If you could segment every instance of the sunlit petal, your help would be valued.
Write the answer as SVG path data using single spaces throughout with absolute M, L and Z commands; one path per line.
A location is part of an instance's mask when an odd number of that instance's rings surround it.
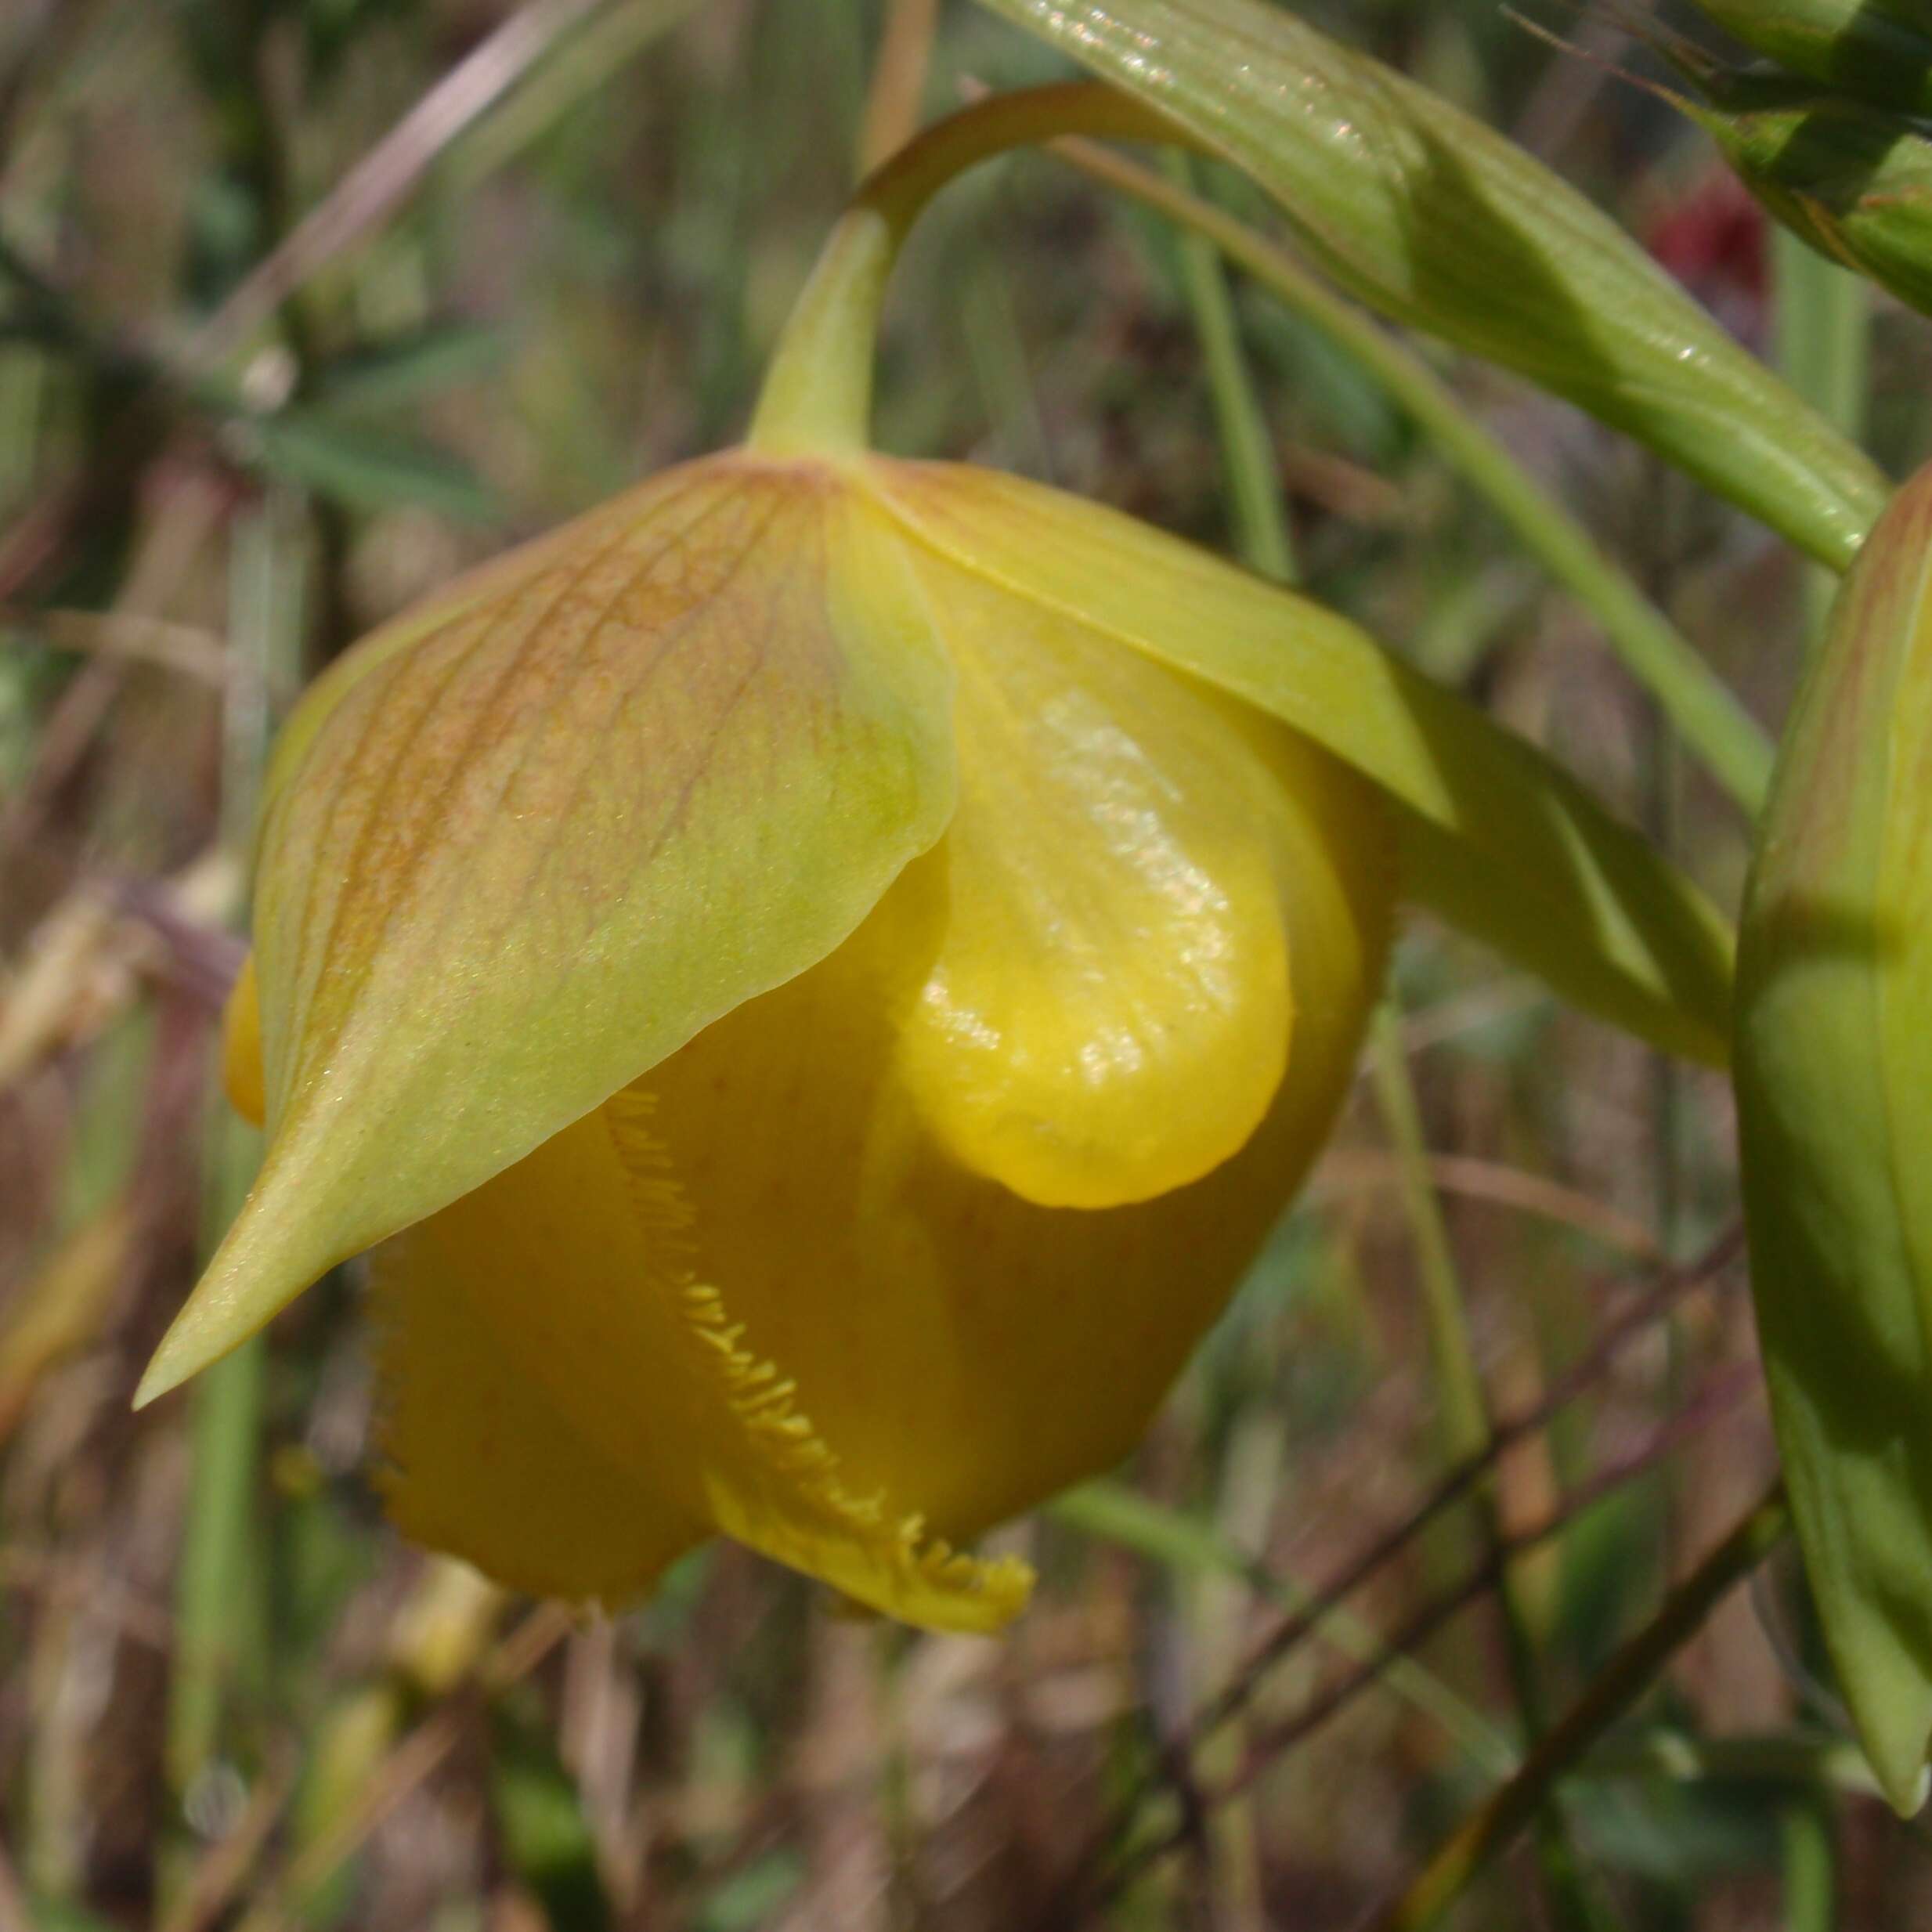
M 598 1103 L 722 1012 L 811 964 L 850 931 L 902 865 L 940 835 L 953 803 L 948 675 L 893 535 L 829 472 L 724 457 L 670 474 L 489 576 L 489 596 L 448 593 L 442 616 L 376 635 L 307 702 L 277 766 L 264 833 L 255 926 L 271 1145 L 255 1191 L 143 1384 L 149 1398 L 233 1345 L 327 1267 L 459 1196 Z
M 919 570 L 937 608 L 988 584 L 1206 681 L 1294 726 L 1381 786 L 1398 807 L 1397 833 L 1415 847 L 1404 885 L 1476 934 L 1538 973 L 1566 997 L 1671 1051 L 1718 1063 L 1728 1054 L 1729 943 L 1724 925 L 1692 886 L 1532 746 L 1399 663 L 1344 619 L 1118 513 L 1020 479 L 958 466 L 872 460 L 866 478 L 926 551 Z
M 935 614 L 958 670 L 961 801 L 945 841 L 951 899 L 943 948 L 902 1031 L 898 1064 L 926 1123 L 961 1162 L 1042 1204 L 1098 1207 L 1149 1197 L 1197 1179 L 1239 1150 L 1267 1113 L 1291 1053 L 1293 970 L 1281 905 L 1284 878 L 1303 859 L 1295 838 L 1298 810 L 1271 755 L 1283 734 L 1230 702 L 1081 629 L 983 587 L 970 587 Z M 1366 865 L 1385 850 L 1382 816 L 1365 786 L 1349 838 Z

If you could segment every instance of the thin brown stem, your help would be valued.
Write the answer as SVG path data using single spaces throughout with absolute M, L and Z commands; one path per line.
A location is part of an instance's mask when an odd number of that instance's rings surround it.
M 1493 1587 L 1510 1562 L 1557 1536 L 1614 1491 L 1652 1469 L 1758 1386 L 1755 1370 L 1742 1364 L 1714 1375 L 1689 1403 L 1631 1452 L 1609 1463 L 1573 1491 L 1542 1522 L 1498 1542 L 1454 1586 L 1419 1607 L 1374 1654 L 1333 1681 L 1290 1717 L 1251 1737 L 1238 1769 L 1201 1796 L 1209 1810 L 1240 1794 L 1288 1750 L 1320 1728 L 1377 1681 L 1395 1659 L 1411 1653 Z M 1109 1864 L 1107 1847 L 1119 1844 L 1151 1788 L 1129 1797 L 1074 1867 L 1042 1927 L 1074 1926 L 1116 1896 L 1139 1874 L 1170 1855 L 1186 1841 L 1183 1827 L 1170 1829 Z M 1226 1696 L 1197 1727 L 1190 1750 L 1208 1736 Z M 1320 1620 L 1299 1616 L 1291 1621 L 1305 1635 Z M 1244 1674 L 1240 1709 L 1255 1688 L 1255 1678 Z
M 1425 1526 L 1480 1480 L 1500 1454 L 1544 1426 L 1558 1412 L 1602 1377 L 1623 1349 L 1650 1328 L 1688 1294 L 1724 1271 L 1742 1251 L 1742 1230 L 1734 1227 L 1688 1269 L 1670 1271 L 1619 1316 L 1566 1372 L 1551 1382 L 1540 1400 L 1524 1410 L 1497 1420 L 1484 1451 L 1453 1467 L 1414 1511 L 1378 1537 L 1301 1612 L 1286 1620 L 1251 1656 L 1240 1674 L 1202 1717 L 1201 1728 L 1212 1729 L 1247 1706 L 1260 1680 L 1371 1576 L 1408 1544 Z
M 182 359 L 189 370 L 203 373 L 270 318 L 321 267 L 389 217 L 415 190 L 439 155 L 563 38 L 605 5 L 607 0 L 534 0 L 510 15 L 464 59 L 444 74 L 255 268 L 190 338 Z
M 873 73 L 862 124 L 858 157 L 861 175 L 872 172 L 912 138 L 916 128 L 937 23 L 938 0 L 891 0 Z
M 1536 1815 L 1553 1787 L 1634 1704 L 1731 1588 L 1750 1573 L 1789 1530 L 1789 1509 L 1781 1480 L 1775 1484 L 1731 1532 L 1667 1597 L 1650 1621 L 1618 1651 L 1563 1719 L 1539 1742 L 1516 1773 L 1446 1840 L 1401 1894 L 1374 1917 L 1369 1932 L 1429 1932 L 1493 1857 Z

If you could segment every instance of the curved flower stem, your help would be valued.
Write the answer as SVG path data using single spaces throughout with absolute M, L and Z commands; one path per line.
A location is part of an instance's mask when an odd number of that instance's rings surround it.
M 1019 146 L 1052 144 L 1085 171 L 1199 233 L 1343 347 L 1414 417 L 1544 564 L 1598 618 L 1624 663 L 1655 697 L 1682 738 L 1748 812 L 1755 812 L 1768 781 L 1771 753 L 1765 735 L 1683 637 L 1488 432 L 1474 421 L 1425 364 L 1338 297 L 1284 251 L 1180 186 L 1091 144 L 1094 137 L 1194 146 L 1188 135 L 1145 104 L 1096 82 L 1073 82 L 986 97 L 925 130 L 866 179 L 834 233 L 778 341 L 746 441 L 753 450 L 777 455 L 856 453 L 867 444 L 876 331 L 886 282 L 902 239 L 930 198 L 965 168 Z
M 1054 149 L 1082 172 L 1202 234 L 1273 294 L 1323 331 L 1381 384 L 1497 511 L 1528 549 L 1598 619 L 1620 659 L 1656 699 L 1684 741 L 1747 813 L 1755 814 L 1764 796 L 1773 755 L 1768 738 L 1690 644 L 1626 575 L 1605 557 L 1588 534 L 1463 406 L 1452 392 L 1418 356 L 1332 291 L 1291 256 L 1232 216 L 1150 170 L 1082 139 L 1056 141 Z
M 1789 1530 L 1789 1510 L 1782 1481 L 1776 1482 L 1728 1534 L 1669 1595 L 1650 1621 L 1623 1645 L 1562 1720 L 1538 1742 L 1515 1775 L 1445 1840 L 1399 1896 L 1373 1919 L 1368 1932 L 1425 1932 L 1437 1923 L 1483 1867 L 1537 1812 L 1558 1780 L 1579 1765 L 1594 1746 L 1651 1686 L 1659 1672 L 1733 1586 L 1749 1574 Z
M 903 239 L 932 197 L 965 169 L 1001 153 L 1070 135 L 1186 144 L 1190 138 L 1146 106 L 1098 82 L 1084 81 L 988 96 L 926 129 L 862 182 L 823 252 L 780 338 L 746 440 L 753 450 L 777 455 L 855 453 L 866 444 L 878 320 L 886 280 Z

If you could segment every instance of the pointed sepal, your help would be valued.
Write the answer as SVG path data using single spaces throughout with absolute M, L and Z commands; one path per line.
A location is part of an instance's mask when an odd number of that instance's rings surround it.
M 815 963 L 856 927 L 904 865 L 941 836 L 955 797 L 949 673 L 892 530 L 830 466 L 731 455 L 670 471 L 374 635 L 313 688 L 291 721 L 271 772 L 257 881 L 255 954 L 269 1146 L 254 1190 L 143 1381 L 146 1400 L 234 1346 L 325 1269 L 476 1187 L 655 1064 L 720 1013 Z

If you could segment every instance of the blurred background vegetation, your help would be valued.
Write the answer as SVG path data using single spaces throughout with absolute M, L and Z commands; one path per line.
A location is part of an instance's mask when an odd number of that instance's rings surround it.
M 1728 1090 L 1594 1027 L 1434 930 L 1405 934 L 1391 1005 L 1334 1148 L 1129 1469 L 1002 1535 L 1043 1572 L 1037 1608 L 1004 1641 L 927 1637 L 832 1616 L 805 1584 L 735 1548 L 700 1551 L 651 1603 L 608 1621 L 508 1599 L 386 1530 L 367 1481 L 370 1392 L 349 1277 L 309 1297 L 188 1395 L 131 1414 L 135 1376 L 247 1179 L 255 1149 L 212 1089 L 219 1004 L 238 960 L 249 824 L 269 731 L 302 682 L 357 634 L 471 562 L 741 430 L 765 351 L 865 152 L 924 63 L 923 113 L 1060 72 L 1048 52 L 955 0 L 7 0 L 0 8 L 0 1932 L 69 1927 L 1020 1929 L 1097 1917 L 1133 1929 L 1355 1926 L 1499 1778 L 1774 1472 L 1737 1248 Z M 1303 322 L 1051 157 L 981 169 L 924 223 L 894 288 L 880 403 L 887 446 L 1015 468 L 1253 556 L 1238 428 L 1258 410 L 1302 580 L 1569 761 L 1732 904 L 1746 845 L 1737 813 L 1685 767 L 1598 637 L 1370 379 Z M 1458 1923 L 1804 1932 L 1924 1925 L 1932 1916 L 1928 1843 L 1880 1805 L 1842 1725 L 1789 1552 L 1729 1600 L 1659 1687 L 1566 1780 L 1533 1841 L 1484 1876 Z M 1533 38 L 1491 0 L 1324 0 L 1305 12 L 1479 113 L 1604 201 L 1752 346 L 1804 363 L 1820 298 L 1696 132 L 1605 64 L 1643 59 L 1613 20 L 1563 19 L 1587 59 Z M 1781 715 L 1816 601 L 1788 552 L 1628 446 L 1517 383 L 1441 360 L 1464 399 L 1626 564 L 1768 722 Z M 1926 453 L 1930 338 L 1923 322 L 1825 287 L 1838 344 L 1809 380 L 1894 470 Z M 1316 1629 L 1295 1612 L 1382 1538 L 1388 1556 Z M 1493 1428 L 1504 1446 L 1423 1522 L 1418 1511 Z M 1204 1811 L 1197 1781 L 1247 1768 L 1238 1798 Z M 1265 225 L 1253 194 L 1204 168 L 1197 184 Z M 1239 1707 L 1203 1742 L 1197 1717 L 1233 1685 Z

